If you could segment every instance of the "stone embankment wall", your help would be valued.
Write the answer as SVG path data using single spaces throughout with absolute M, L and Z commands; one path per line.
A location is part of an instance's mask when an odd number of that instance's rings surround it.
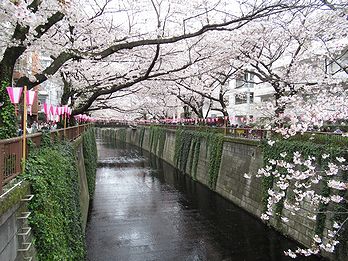
M 89 193 L 87 182 L 86 172 L 85 167 L 85 161 L 83 151 L 83 141 L 82 137 L 80 137 L 74 142 L 75 152 L 76 150 L 77 164 L 77 169 L 79 178 L 80 196 L 80 202 L 82 220 L 83 230 L 84 232 L 87 224 L 87 221 L 89 205 L 90 198 Z
M 31 213 L 28 207 L 28 203 L 32 195 L 29 182 L 24 181 L 19 183 L 18 183 L 5 194 L 0 197 L 0 260 L 8 261 L 31 260 L 36 260 L 36 251 L 33 244 L 33 235 L 28 223 L 28 219 Z M 84 164 L 83 147 L 82 136 L 73 142 L 74 144 L 77 161 L 77 169 L 79 178 L 80 192 L 80 200 L 83 228 L 85 230 L 87 219 L 89 203 L 89 195 Z
M 266 192 L 261 178 L 256 178 L 255 175 L 259 168 L 263 167 L 263 152 L 259 142 L 240 139 L 232 139 L 229 141 L 224 141 L 220 168 L 215 189 L 216 193 L 231 201 L 253 215 L 259 218 L 265 208 L 265 204 L 263 198 Z M 271 225 L 283 234 L 288 236 L 308 247 L 312 244 L 312 239 L 315 234 L 316 222 L 308 219 L 307 216 L 313 215 L 317 207 L 312 205 L 311 202 L 305 202 L 295 216 L 288 209 L 282 208 L 281 215 L 270 220 Z M 174 158 L 175 153 L 176 131 L 167 129 L 165 132 L 165 139 L 163 148 L 152 151 L 150 128 L 138 128 L 136 129 L 117 130 L 119 134 L 114 134 L 116 139 L 120 139 L 127 142 L 142 148 L 153 153 L 175 167 L 176 165 Z M 207 151 L 206 141 L 203 140 L 200 145 L 200 150 L 196 174 L 194 179 L 203 184 L 209 187 L 208 165 L 209 161 L 209 151 Z M 190 164 L 188 161 L 185 172 L 186 174 L 192 176 L 189 168 Z M 243 178 L 245 173 L 253 174 L 251 179 Z M 285 223 L 280 217 L 286 217 L 289 221 Z M 336 257 L 332 260 L 338 260 Z M 323 233 L 327 232 L 327 228 Z
M 31 243 L 32 241 L 32 237 L 28 227 L 28 220 L 27 220 L 29 212 L 27 204 L 31 196 L 30 193 L 30 186 L 28 182 L 20 182 L 5 194 L 2 195 L 0 199 L 0 260 L 26 260 L 23 258 L 32 256 L 35 251 L 32 247 Z

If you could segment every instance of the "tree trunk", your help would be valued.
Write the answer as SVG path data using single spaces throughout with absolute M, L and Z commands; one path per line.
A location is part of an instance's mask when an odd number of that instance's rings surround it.
M 25 48 L 17 47 L 10 47 L 12 48 L 7 48 L 5 52 L 2 60 L 0 64 L 0 82 L 7 82 L 11 84 L 13 76 L 14 67 L 17 60 L 23 52 L 24 52 Z
M 72 85 L 71 80 L 70 82 L 62 72 L 61 74 L 63 82 L 63 93 L 61 99 L 61 104 L 63 105 L 67 105 L 69 101 L 69 97 L 71 100 L 71 104 L 73 107 L 73 99 L 74 91 L 72 89 Z

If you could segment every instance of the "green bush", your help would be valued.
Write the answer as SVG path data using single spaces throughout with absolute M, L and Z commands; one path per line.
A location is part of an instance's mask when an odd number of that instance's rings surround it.
M 28 159 L 26 163 L 26 177 L 31 184 L 34 197 L 30 203 L 29 207 L 32 213 L 29 219 L 29 224 L 32 228 L 35 239 L 35 245 L 39 260 L 85 260 L 86 255 L 85 240 L 82 228 L 81 213 L 79 199 L 80 194 L 74 149 L 69 143 L 44 147 L 31 151 Z
M 11 104 L 6 88 L 9 84 L 6 82 L 2 82 L 0 88 L 0 103 L 2 103 L 0 109 L 0 139 L 7 139 L 13 137 L 17 135 L 18 124 L 17 123 L 14 106 Z

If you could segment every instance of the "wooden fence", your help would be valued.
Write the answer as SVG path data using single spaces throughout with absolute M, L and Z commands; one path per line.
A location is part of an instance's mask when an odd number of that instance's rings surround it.
M 2 192 L 3 186 L 20 174 L 22 173 L 22 166 L 21 162 L 22 158 L 22 147 L 23 137 L 16 137 L 10 139 L 0 140 L 0 195 Z M 57 138 L 61 140 L 65 139 L 70 141 L 75 139 L 81 135 L 89 125 L 85 124 L 64 129 L 60 129 L 52 131 L 50 131 L 51 140 L 57 139 Z M 40 147 L 41 141 L 42 133 L 34 133 L 36 134 L 27 135 L 27 143 L 30 139 L 35 145 L 35 147 Z M 28 155 L 29 149 L 27 145 L 27 151 L 26 155 Z

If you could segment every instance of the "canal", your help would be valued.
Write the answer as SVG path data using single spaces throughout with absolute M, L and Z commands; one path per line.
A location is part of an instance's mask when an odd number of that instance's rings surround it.
M 87 256 L 90 261 L 105 261 L 114 260 L 123 261 L 168 260 L 189 261 L 193 260 L 222 261 L 254 261 L 258 260 L 271 261 L 294 260 L 284 256 L 283 251 L 289 248 L 296 248 L 296 244 L 266 226 L 257 219 L 190 178 L 180 173 L 168 164 L 131 145 L 98 140 L 98 150 L 100 165 L 97 171 L 95 196 L 90 208 L 89 219 L 87 227 Z M 313 256 L 295 260 L 319 260 Z

